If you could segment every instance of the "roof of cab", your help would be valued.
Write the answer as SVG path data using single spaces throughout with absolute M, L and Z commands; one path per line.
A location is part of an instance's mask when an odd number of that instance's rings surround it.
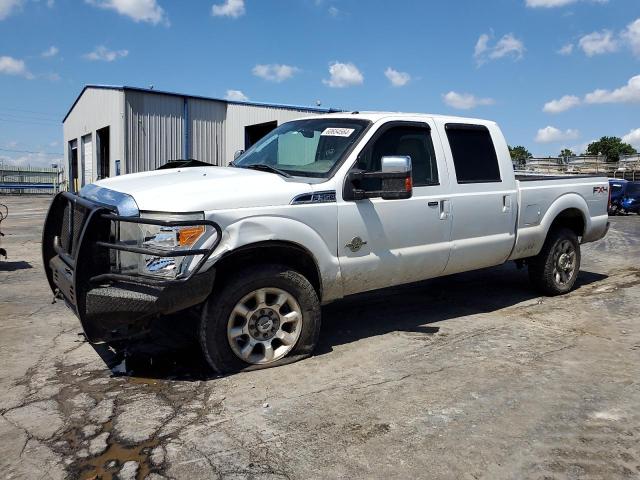
M 374 123 L 384 119 L 393 118 L 398 118 L 419 120 L 424 119 L 435 119 L 447 122 L 470 123 L 474 123 L 482 125 L 495 124 L 495 122 L 491 120 L 455 116 L 424 113 L 387 112 L 382 111 L 356 111 L 352 112 L 336 112 L 319 115 L 315 115 L 304 117 L 305 118 L 321 117 L 322 118 L 350 118 L 368 120 Z

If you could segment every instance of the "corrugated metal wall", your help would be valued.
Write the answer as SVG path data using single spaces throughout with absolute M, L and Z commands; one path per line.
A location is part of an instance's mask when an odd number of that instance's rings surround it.
M 228 104 L 227 109 L 227 118 L 225 128 L 226 132 L 225 141 L 226 155 L 224 161 L 224 166 L 233 160 L 233 156 L 236 151 L 245 148 L 245 127 L 252 125 L 264 123 L 276 120 L 279 125 L 287 121 L 312 115 L 307 111 L 292 109 L 287 109 L 264 106 L 256 106 L 236 104 Z
M 126 90 L 125 95 L 125 106 L 126 170 L 122 173 L 129 173 L 153 170 L 169 161 L 183 158 L 184 98 L 154 93 L 150 94 Z
M 188 100 L 188 109 L 190 144 L 190 158 L 217 165 L 224 162 L 225 150 L 225 122 L 227 107 L 226 103 L 222 102 L 192 98 Z
M 116 161 L 120 160 L 120 174 L 153 170 L 170 161 L 187 157 L 218 165 L 227 165 L 233 158 L 234 152 L 245 148 L 245 127 L 262 123 L 275 121 L 279 124 L 292 119 L 311 115 L 309 111 L 287 108 L 255 105 L 229 104 L 223 100 L 184 97 L 160 92 L 149 92 L 126 88 L 87 87 L 64 123 L 65 151 L 66 163 L 68 167 L 69 141 L 76 140 L 79 150 L 82 137 L 91 133 L 92 147 L 92 168 L 80 169 L 97 172 L 97 151 L 96 130 L 110 125 L 110 176 L 116 175 Z M 185 101 L 187 106 L 188 132 L 185 132 Z M 189 135 L 187 152 L 185 148 L 185 133 Z
M 115 89 L 93 88 L 87 88 L 84 92 L 63 124 L 64 147 L 65 163 L 64 167 L 67 171 L 69 167 L 69 141 L 76 140 L 78 145 L 82 144 L 80 138 L 91 133 L 95 146 L 96 130 L 109 126 L 110 130 L 110 176 L 115 176 L 116 172 L 115 167 L 117 159 L 123 163 L 125 151 L 124 140 L 124 132 L 122 119 L 125 114 L 122 110 L 123 102 L 123 92 Z M 98 171 L 96 163 L 97 155 L 93 154 L 93 173 Z M 80 150 L 77 156 L 80 160 Z

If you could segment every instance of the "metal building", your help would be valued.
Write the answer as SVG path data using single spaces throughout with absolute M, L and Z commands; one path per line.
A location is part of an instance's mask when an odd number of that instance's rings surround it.
M 183 159 L 195 159 L 215 165 L 227 165 L 237 150 L 246 149 L 282 122 L 310 114 L 326 113 L 331 110 L 296 106 L 234 101 L 123 86 L 86 85 L 70 108 L 63 121 L 65 154 L 70 190 L 76 191 L 84 185 L 106 177 L 155 169 L 169 161 Z

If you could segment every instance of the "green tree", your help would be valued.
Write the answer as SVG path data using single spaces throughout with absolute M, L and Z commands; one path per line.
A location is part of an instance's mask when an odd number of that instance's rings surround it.
M 620 155 L 630 155 L 638 153 L 631 145 L 625 143 L 618 137 L 611 137 L 603 136 L 597 141 L 590 143 L 587 148 L 587 154 L 592 155 L 602 155 L 606 156 L 608 162 L 618 162 Z
M 575 154 L 572 150 L 565 148 L 560 152 L 559 157 L 571 157 L 575 156 Z
M 509 146 L 509 151 L 512 159 L 515 160 L 524 160 L 532 157 L 532 154 L 523 146 L 517 146 L 513 147 Z

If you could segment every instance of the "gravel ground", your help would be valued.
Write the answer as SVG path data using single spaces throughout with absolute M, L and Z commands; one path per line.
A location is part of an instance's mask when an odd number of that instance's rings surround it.
M 84 343 L 78 321 L 61 302 L 53 303 L 40 261 L 40 233 L 49 198 L 4 197 L 11 214 L 1 226 L 9 259 L 0 263 L 0 470 L 4 478 L 190 478 L 298 478 L 603 479 L 640 478 L 640 326 L 637 313 L 640 290 L 640 217 L 612 217 L 612 227 L 606 239 L 583 247 L 583 265 L 577 289 L 564 297 L 540 298 L 529 288 L 526 271 L 508 265 L 363 295 L 324 307 L 321 345 L 316 356 L 296 364 L 220 378 L 209 373 L 190 334 L 194 319 L 183 314 L 160 321 L 149 340 L 113 350 Z

